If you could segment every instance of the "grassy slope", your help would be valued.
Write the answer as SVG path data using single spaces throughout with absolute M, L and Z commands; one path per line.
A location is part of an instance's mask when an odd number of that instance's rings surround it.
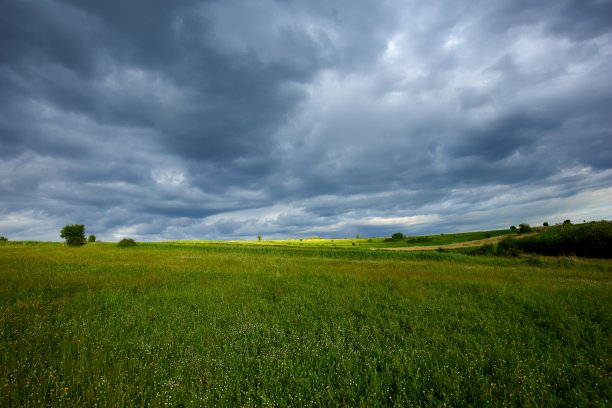
M 317 249 L 210 246 L 152 245 L 123 250 L 106 243 L 75 249 L 52 243 L 26 246 L 0 245 L 0 405 L 92 405 L 99 401 L 106 405 L 229 405 L 368 405 L 407 404 L 609 406 L 612 397 L 611 380 L 612 261 L 544 258 L 538 262 L 528 259 L 472 258 L 464 255 L 440 253 L 406 253 Z

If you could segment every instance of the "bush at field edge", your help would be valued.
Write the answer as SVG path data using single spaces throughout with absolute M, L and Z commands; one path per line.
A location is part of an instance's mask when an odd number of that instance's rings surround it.
M 133 247 L 137 245 L 134 239 L 130 238 L 123 238 L 122 240 L 118 242 L 117 246 L 120 247 Z

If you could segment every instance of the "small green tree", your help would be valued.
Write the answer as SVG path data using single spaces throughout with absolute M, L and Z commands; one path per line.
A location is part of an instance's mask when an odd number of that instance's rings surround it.
M 257 239 L 258 241 L 262 241 L 262 236 L 261 235 L 257 235 Z
M 88 241 L 89 243 L 93 243 L 96 242 L 96 236 L 92 234 L 90 236 L 89 234 Z
M 571 224 L 571 220 L 567 219 L 565 220 L 564 220 L 563 224 Z
M 8 240 L 9 239 L 3 236 L 0 236 L 0 242 L 7 242 Z
M 60 237 L 65 239 L 66 245 L 71 246 L 81 246 L 86 244 L 85 233 L 85 226 L 83 225 L 73 224 L 75 225 L 67 225 L 63 227 L 60 233 Z
M 395 233 L 390 237 L 394 240 L 401 240 L 405 237 L 403 233 L 399 232 Z
M 544 222 L 543 225 L 544 227 L 548 227 L 549 225 L 549 223 L 548 222 Z
M 519 225 L 519 232 L 522 233 L 528 233 L 532 231 L 532 229 L 530 225 L 525 223 L 523 223 Z
M 510 227 L 510 230 L 516 230 L 517 229 L 516 226 L 514 226 L 514 225 Z

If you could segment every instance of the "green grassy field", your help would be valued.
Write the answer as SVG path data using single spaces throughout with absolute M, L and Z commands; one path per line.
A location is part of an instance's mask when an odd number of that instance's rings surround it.
M 612 352 L 611 331 L 612 301 L 612 261 L 571 258 L 519 258 L 473 257 L 456 253 L 375 251 L 295 247 L 161 243 L 122 249 L 112 244 L 92 244 L 79 248 L 34 243 L 0 245 L 0 406 L 337 406 L 610 406 L 612 399 Z
M 393 248 L 417 246 L 436 246 L 478 240 L 493 237 L 499 237 L 509 235 L 517 235 L 516 231 L 509 230 L 498 230 L 442 234 L 419 236 L 410 236 L 400 240 L 395 241 L 385 237 L 357 238 L 331 238 L 313 237 L 300 239 L 256 240 L 228 241 L 224 242 L 216 241 L 178 241 L 174 244 L 181 245 L 193 244 L 197 245 L 208 244 L 239 246 L 293 247 L 316 248 L 351 248 L 355 247 L 363 249 Z

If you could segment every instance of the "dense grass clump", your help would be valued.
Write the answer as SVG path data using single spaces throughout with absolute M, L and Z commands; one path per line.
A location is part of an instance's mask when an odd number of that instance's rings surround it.
M 446 252 L 397 253 L 390 251 L 336 250 L 218 245 L 142 244 L 135 248 L 118 249 L 116 245 L 101 243 L 76 249 L 55 244 L 1 245 L 0 255 L 0 406 L 344 406 L 609 406 L 612 401 L 612 323 L 612 261 L 571 258 L 516 258 L 478 257 Z

